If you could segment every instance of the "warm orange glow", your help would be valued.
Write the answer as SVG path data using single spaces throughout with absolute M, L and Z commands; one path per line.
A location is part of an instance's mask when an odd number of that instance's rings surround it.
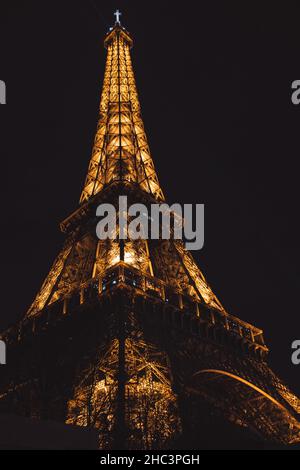
M 158 181 L 149 149 L 142 119 L 130 54 L 131 40 L 117 27 L 107 43 L 107 56 L 103 87 L 100 104 L 100 116 L 91 159 L 84 188 L 79 202 L 83 202 L 102 190 L 104 186 L 114 181 L 126 181 L 138 183 L 141 189 L 152 194 L 159 199 L 163 199 L 163 194 Z
M 128 448 L 135 449 L 141 448 L 148 449 L 156 449 L 163 448 L 166 443 L 179 433 L 181 428 L 179 416 L 177 410 L 176 397 L 172 390 L 167 366 L 163 364 L 164 358 L 153 346 L 145 344 L 142 340 L 134 341 L 126 339 L 126 369 L 128 377 L 125 388 L 126 404 L 126 422 L 128 426 Z M 117 378 L 118 368 L 118 341 L 114 340 L 111 345 L 108 352 L 99 358 L 98 364 L 84 371 L 74 392 L 74 396 L 68 403 L 68 413 L 67 424 L 74 424 L 82 426 L 92 425 L 99 430 L 99 446 L 102 450 L 111 446 L 111 434 L 115 421 L 116 404 L 118 384 Z M 98 380 L 101 375 L 102 379 Z

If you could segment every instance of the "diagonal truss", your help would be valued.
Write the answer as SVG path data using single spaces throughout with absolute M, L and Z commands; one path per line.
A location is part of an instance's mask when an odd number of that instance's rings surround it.
M 151 156 L 143 124 L 131 60 L 130 51 L 132 40 L 127 32 L 122 27 L 117 25 L 108 35 L 105 40 L 105 45 L 107 49 L 107 58 L 100 107 L 100 113 L 94 145 L 86 179 L 80 200 L 82 204 L 92 196 L 100 192 L 105 186 L 117 181 L 137 184 L 142 190 L 153 195 L 156 199 L 163 200 L 164 196 L 160 187 Z

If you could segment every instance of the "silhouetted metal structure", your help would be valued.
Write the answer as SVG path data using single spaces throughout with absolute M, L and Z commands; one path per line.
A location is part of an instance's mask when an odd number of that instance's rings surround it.
M 147 206 L 164 200 L 148 145 L 141 114 L 130 54 L 133 39 L 121 24 L 119 18 L 104 39 L 107 57 L 100 107 L 100 115 L 92 155 L 78 209 L 62 222 L 61 228 L 66 234 L 66 241 L 28 312 L 22 321 L 2 334 L 8 349 L 8 364 L 0 386 L 0 408 L 43 419 L 51 418 L 68 423 L 98 428 L 100 448 L 124 448 L 145 449 L 175 447 L 182 441 L 182 436 L 195 435 L 201 427 L 201 403 L 208 403 L 214 411 L 239 426 L 250 429 L 256 436 L 269 441 L 286 444 L 300 441 L 299 401 L 268 367 L 266 360 L 268 351 L 261 330 L 227 313 L 211 289 L 181 240 L 120 240 L 117 236 L 113 239 L 99 240 L 96 235 L 96 208 L 100 203 L 109 202 L 117 207 L 119 195 L 127 195 L 129 204 L 141 202 Z

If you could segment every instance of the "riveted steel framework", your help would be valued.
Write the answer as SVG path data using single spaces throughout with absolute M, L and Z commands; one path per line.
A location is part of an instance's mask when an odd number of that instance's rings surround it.
M 299 400 L 268 367 L 266 360 L 268 351 L 261 330 L 229 314 L 220 303 L 193 259 L 180 240 L 121 240 L 117 238 L 98 241 L 95 231 L 95 208 L 102 202 L 109 202 L 117 206 L 119 194 L 127 195 L 130 203 L 141 202 L 147 205 L 164 201 L 148 145 L 141 114 L 130 55 L 132 40 L 128 32 L 119 23 L 106 35 L 107 58 L 100 107 L 100 115 L 92 155 L 78 209 L 61 223 L 61 230 L 67 234 L 65 243 L 35 299 L 22 321 L 2 334 L 10 349 L 11 364 L 0 386 L 0 409 L 16 409 L 21 413 L 36 417 L 58 419 L 70 424 L 97 427 L 100 448 L 166 448 L 180 441 L 180 436 L 193 433 L 201 420 L 196 411 L 201 403 L 209 403 L 212 409 L 240 427 L 249 429 L 260 438 L 286 444 L 300 441 Z M 49 351 L 54 342 L 56 347 L 49 360 Z
M 107 58 L 100 107 L 100 115 L 91 159 L 86 180 L 80 201 L 85 201 L 102 190 L 104 186 L 115 181 L 124 181 L 137 184 L 143 190 L 162 200 L 163 196 L 153 164 L 143 124 L 130 55 L 130 48 L 132 44 L 132 40 L 122 27 L 115 27 L 113 31 L 106 37 L 105 42 L 107 49 Z

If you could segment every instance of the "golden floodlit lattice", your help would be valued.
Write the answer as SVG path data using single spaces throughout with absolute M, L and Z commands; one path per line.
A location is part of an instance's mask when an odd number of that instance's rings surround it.
M 150 153 L 142 119 L 130 54 L 130 49 L 132 41 L 128 34 L 120 27 L 116 27 L 108 36 L 105 41 L 107 49 L 107 58 L 100 107 L 100 115 L 92 155 L 84 188 L 81 195 L 80 202 L 86 201 L 92 196 L 100 192 L 105 186 L 117 181 L 124 181 L 136 184 L 142 189 L 161 201 L 164 197 L 158 181 Z
M 95 427 L 99 435 L 99 447 L 109 449 L 121 441 L 124 447 L 134 449 L 168 448 L 183 433 L 184 423 L 192 420 L 198 409 L 197 404 L 190 414 L 184 411 L 188 401 L 200 398 L 238 426 L 247 427 L 263 438 L 286 444 L 300 441 L 299 400 L 276 376 L 266 364 L 267 347 L 264 342 L 262 330 L 229 314 L 217 298 L 191 254 L 180 240 L 118 239 L 118 226 L 110 240 L 99 240 L 96 235 L 96 208 L 102 201 L 117 205 L 118 196 L 125 191 L 133 202 L 142 202 L 147 205 L 164 201 L 145 133 L 130 54 L 133 39 L 118 20 L 105 39 L 107 54 L 97 129 L 91 158 L 78 209 L 60 225 L 67 234 L 67 239 L 21 324 L 6 331 L 5 340 L 21 342 L 29 330 L 37 338 L 43 338 L 38 344 L 43 347 L 48 326 L 59 325 L 58 331 L 68 337 L 56 342 L 64 351 L 54 371 L 54 405 L 49 406 L 51 399 L 45 378 L 44 362 L 30 367 L 30 377 L 23 371 L 17 384 L 10 377 L 5 385 L 0 385 L 0 404 L 4 399 L 14 404 L 22 399 L 26 415 L 53 417 L 55 406 L 64 400 L 60 407 L 60 417 L 67 410 L 63 418 L 67 424 Z M 80 330 L 86 347 L 78 352 L 74 346 L 77 326 L 95 312 L 96 338 L 93 344 L 94 322 L 89 330 Z M 73 377 L 63 391 L 58 389 L 68 375 Z M 179 412 L 178 389 L 184 406 Z M 38 362 L 40 353 L 32 352 Z M 27 354 L 31 354 L 31 348 L 26 347 Z

